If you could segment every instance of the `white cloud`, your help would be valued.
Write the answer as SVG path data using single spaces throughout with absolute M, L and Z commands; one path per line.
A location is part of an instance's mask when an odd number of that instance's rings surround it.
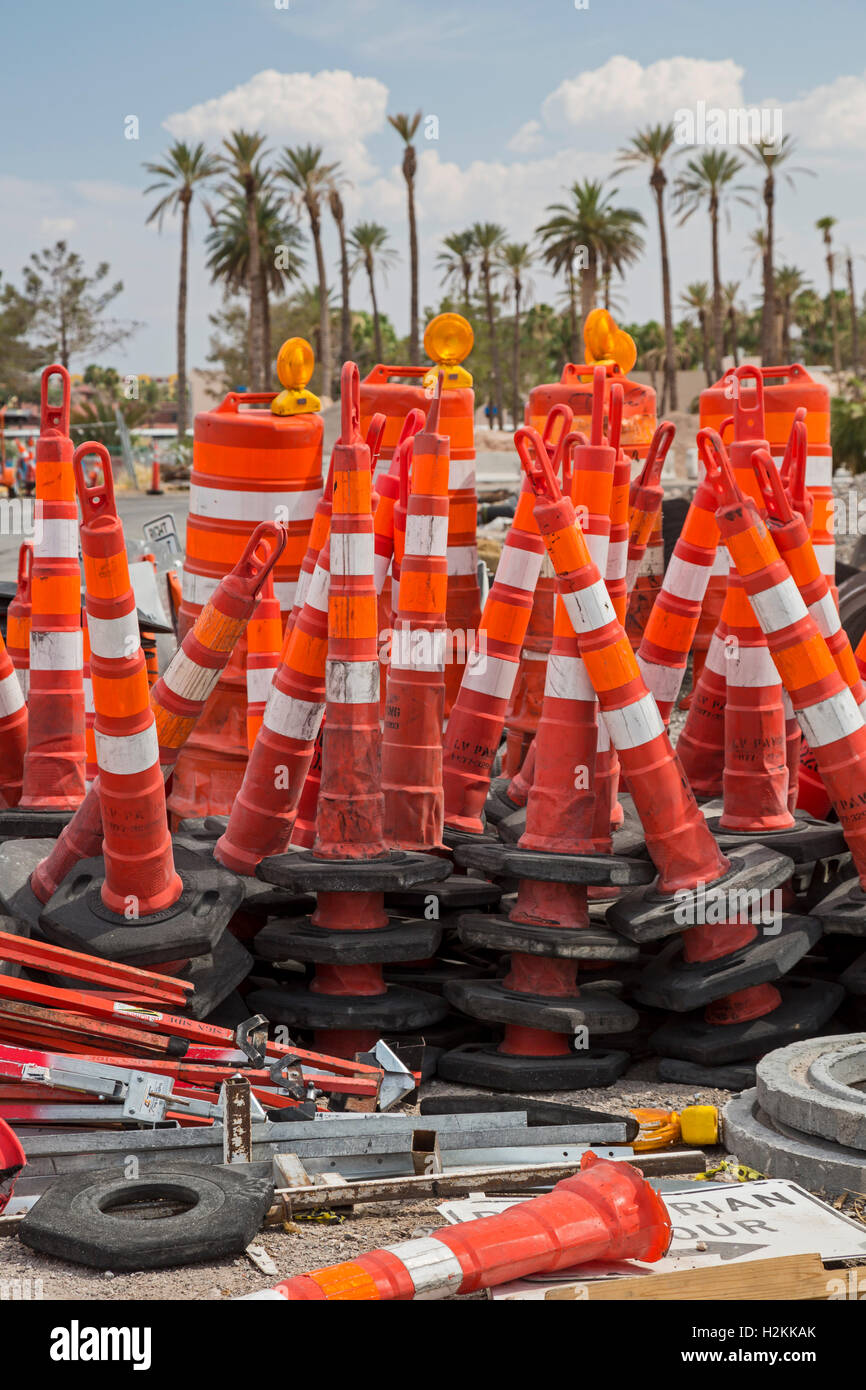
M 63 239 L 76 229 L 77 224 L 74 219 L 57 217 L 43 217 L 39 224 L 39 231 L 42 236 L 52 239 Z
M 619 127 L 639 121 L 656 122 L 672 120 L 677 108 L 694 106 L 698 99 L 723 107 L 743 105 L 742 86 L 743 68 L 730 59 L 706 60 L 681 57 L 660 60 L 644 67 L 636 60 L 617 54 L 600 67 L 563 81 L 542 103 L 542 115 L 545 125 L 553 132 L 569 133 L 576 127 L 604 122 Z
M 337 157 L 351 178 L 369 178 L 374 171 L 363 141 L 384 127 L 388 89 L 375 78 L 359 77 L 343 70 L 287 73 L 271 70 L 262 71 L 230 91 L 168 117 L 163 123 L 172 136 L 182 139 L 215 141 L 233 129 L 260 130 L 277 143 L 323 143 L 327 157 Z
M 523 154 L 530 153 L 538 148 L 543 144 L 543 140 L 541 123 L 537 120 L 529 120 L 521 126 L 508 142 L 507 148 L 516 153 Z
M 796 135 L 805 147 L 820 149 L 863 147 L 866 142 L 866 73 L 859 75 L 840 76 L 831 83 L 814 88 L 800 99 L 782 104 L 784 129 Z

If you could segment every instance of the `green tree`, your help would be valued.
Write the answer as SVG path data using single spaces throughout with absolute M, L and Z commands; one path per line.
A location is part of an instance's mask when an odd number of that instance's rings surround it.
M 417 168 L 417 160 L 413 140 L 421 119 L 421 111 L 417 111 L 413 116 L 403 113 L 388 117 L 388 121 L 404 142 L 402 170 L 407 190 L 407 203 L 410 251 L 410 310 L 409 365 L 417 365 L 419 360 L 418 268 L 418 245 L 415 200 L 415 180 Z
M 323 394 L 332 395 L 333 373 L 329 291 L 321 237 L 321 218 L 322 198 L 329 195 L 339 175 L 338 163 L 324 164 L 322 146 L 307 146 L 285 147 L 282 161 L 277 172 L 290 186 L 293 200 L 305 209 L 308 215 L 316 260 L 321 315 L 318 334 L 322 388 Z
M 763 298 L 761 324 L 760 351 L 763 363 L 769 366 L 776 358 L 779 345 L 777 335 L 777 313 L 775 301 L 776 283 L 774 264 L 775 218 L 775 187 L 777 170 L 788 163 L 795 149 L 795 141 L 786 133 L 779 142 L 760 141 L 744 147 L 745 153 L 758 167 L 762 180 L 760 193 L 765 209 L 765 230 L 763 264 Z M 786 169 L 784 176 L 789 186 L 794 187 L 793 173 L 811 172 L 803 169 Z
M 719 216 L 726 197 L 731 191 L 741 201 L 747 201 L 738 194 L 733 181 L 744 166 L 741 159 L 727 151 L 711 147 L 686 163 L 685 170 L 677 179 L 674 190 L 682 226 L 699 207 L 706 205 L 709 213 L 711 233 L 712 294 L 712 336 L 715 369 L 720 374 L 724 349 L 723 302 L 719 249 Z
M 781 328 L 780 339 L 780 348 L 783 361 L 788 364 L 791 360 L 792 353 L 790 329 L 792 322 L 793 307 L 796 297 L 808 288 L 809 282 L 803 272 L 795 266 L 783 265 L 775 273 L 775 297 L 780 307 Z
M 534 257 L 527 243 L 510 242 L 502 246 L 500 256 L 503 269 L 508 279 L 509 291 L 513 306 L 511 381 L 512 389 L 512 406 L 513 425 L 516 430 L 522 422 L 520 383 L 521 315 L 521 302 L 523 294 L 530 288 L 528 273 L 534 262 Z
M 466 229 L 443 238 L 442 245 L 444 249 L 438 255 L 437 262 L 442 273 L 440 283 L 444 285 L 453 285 L 462 287 L 462 298 L 464 313 L 468 311 L 471 303 L 471 284 L 477 250 L 472 229 Z
M 678 410 L 678 399 L 675 360 L 676 356 L 672 303 L 671 280 L 664 198 L 668 180 L 663 165 L 674 144 L 675 128 L 673 123 L 649 126 L 638 132 L 619 153 L 619 166 L 642 165 L 649 168 L 649 183 L 655 199 L 659 233 L 661 265 L 665 347 L 664 384 L 661 410 Z
M 349 238 L 349 245 L 352 255 L 351 267 L 353 272 L 362 266 L 365 270 L 371 295 L 375 349 L 378 362 L 384 362 L 381 328 L 376 292 L 375 278 L 377 273 L 386 281 L 387 270 L 398 260 L 396 251 L 388 245 L 389 237 L 387 230 L 379 224 L 372 222 L 361 222 L 352 228 Z
M 571 202 L 550 204 L 546 210 L 555 215 L 535 229 L 544 249 L 544 258 L 556 273 L 565 272 L 570 284 L 576 268 L 580 271 L 581 317 L 584 321 L 596 303 L 600 268 L 606 261 L 614 265 L 613 249 L 627 232 L 631 232 L 645 220 L 635 209 L 617 208 L 614 203 L 618 190 L 605 191 L 602 180 L 575 181 L 568 190 Z
M 6 404 L 13 396 L 19 396 L 29 388 L 31 376 L 41 361 L 47 360 L 49 355 L 45 349 L 31 345 L 28 339 L 32 331 L 34 313 L 33 304 L 9 284 L 0 286 L 0 404 Z
M 494 418 L 498 421 L 498 427 L 502 430 L 502 390 L 499 346 L 496 328 L 496 319 L 493 292 L 493 281 L 500 269 L 499 259 L 506 235 L 504 228 L 497 224 L 476 222 L 471 229 L 477 250 L 480 281 L 484 299 L 492 369 L 492 393 L 490 417 L 490 427 L 493 428 Z
M 341 361 L 344 363 L 352 358 L 352 327 L 350 303 L 350 279 L 351 275 L 346 232 L 344 206 L 339 188 L 335 185 L 329 190 L 329 205 L 333 219 L 337 227 L 340 251 L 341 295 Z
M 266 368 L 267 346 L 265 339 L 264 306 L 262 299 L 261 253 L 257 232 L 258 202 L 267 182 L 264 161 L 265 135 L 237 129 L 221 142 L 224 153 L 219 156 L 220 170 L 228 176 L 230 183 L 221 190 L 230 202 L 237 191 L 242 195 L 245 212 L 249 252 L 246 277 L 249 300 L 249 348 L 248 379 L 249 389 L 256 392 L 266 390 Z
M 107 262 L 99 263 L 91 275 L 86 271 L 82 258 L 69 250 L 66 240 L 58 240 L 54 246 L 31 255 L 29 265 L 24 268 L 24 295 L 30 302 L 31 311 L 30 332 L 48 342 L 61 363 L 68 368 L 71 358 L 104 351 L 121 343 L 138 330 L 138 323 L 123 323 L 102 317 L 123 289 L 123 282 L 119 280 L 110 285 L 105 284 L 110 268 Z
M 699 329 L 704 370 L 708 387 L 713 384 L 713 375 L 710 336 L 710 313 L 712 301 L 709 285 L 705 282 L 693 282 L 687 286 L 681 297 L 682 306 L 696 317 Z
M 833 362 L 834 373 L 839 376 L 841 369 L 841 363 L 838 324 L 838 307 L 834 284 L 835 256 L 832 245 L 832 228 L 837 224 L 837 219 L 831 216 L 825 216 L 815 222 L 816 229 L 821 231 L 825 252 L 825 262 L 828 273 L 832 332 Z
M 203 142 L 193 146 L 177 140 L 169 149 L 161 162 L 145 163 L 144 168 L 156 181 L 143 191 L 145 196 L 158 192 L 162 195 L 146 219 L 147 225 L 155 220 L 161 232 L 165 215 L 181 213 L 181 245 L 177 313 L 177 434 L 182 437 L 187 432 L 188 416 L 186 346 L 190 212 L 195 188 L 213 178 L 219 170 L 218 158 L 207 153 Z

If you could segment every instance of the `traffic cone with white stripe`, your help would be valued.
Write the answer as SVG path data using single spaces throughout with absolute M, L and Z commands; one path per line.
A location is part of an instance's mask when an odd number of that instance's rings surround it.
M 620 1161 L 601 1160 L 590 1151 L 583 1156 L 579 1173 L 558 1182 L 550 1193 L 511 1206 L 501 1214 L 441 1228 L 426 1236 L 364 1254 L 353 1260 L 285 1280 L 270 1290 L 245 1296 L 247 1300 L 326 1301 L 429 1300 L 473 1292 L 541 1272 L 550 1274 L 589 1262 L 635 1259 L 651 1263 L 663 1257 L 671 1241 L 671 1221 L 663 1201 L 635 1167 Z
M 360 433 L 359 375 L 355 363 L 346 363 L 341 378 L 342 431 L 334 456 L 334 495 L 331 534 L 331 580 L 328 603 L 326 698 L 327 708 L 322 747 L 322 772 L 315 848 L 262 860 L 257 876 L 292 891 L 318 893 L 318 907 L 312 918 L 268 925 L 257 937 L 257 951 L 278 960 L 291 959 L 313 962 L 316 971 L 309 988 L 292 984 L 251 994 L 250 1007 L 264 1009 L 269 1019 L 310 1030 L 336 1055 L 351 1055 L 372 1045 L 380 1034 L 419 1029 L 442 1018 L 447 1008 L 437 996 L 384 983 L 382 962 L 429 957 L 438 945 L 441 932 L 437 923 L 390 921 L 383 908 L 383 892 L 448 875 L 450 864 L 431 855 L 387 849 L 383 829 L 384 798 L 381 785 L 376 591 L 374 576 L 371 457 Z
M 29 672 L 32 601 L 31 580 L 33 556 L 33 542 L 24 540 L 19 550 L 16 592 L 8 607 L 6 639 L 7 649 L 25 702 L 29 694 Z
M 274 595 L 272 571 L 265 582 L 257 609 L 247 625 L 247 650 L 246 671 L 247 693 L 247 742 L 251 751 L 261 727 L 265 707 L 273 678 L 279 666 L 282 646 L 282 624 L 279 603 Z
M 785 892 L 763 893 L 746 910 L 731 914 L 726 901 L 708 891 L 703 915 L 693 917 L 684 937 L 682 958 L 678 944 L 667 947 L 644 973 L 636 994 L 643 1003 L 664 1004 L 687 1015 L 663 1025 L 652 1038 L 656 1048 L 677 1059 L 664 1070 L 669 1079 L 714 1081 L 718 1064 L 746 1063 L 744 1081 L 755 1059 L 772 1047 L 815 1034 L 831 1017 L 842 997 L 841 987 L 826 982 L 783 979 L 821 936 L 819 919 L 787 912 Z M 707 473 L 720 499 L 717 519 L 742 589 L 729 610 L 737 627 L 753 613 L 770 644 L 767 658 L 782 677 L 796 673 L 788 687 L 795 710 L 805 690 L 810 704 L 821 704 L 820 677 L 816 686 L 805 678 L 827 667 L 816 647 L 819 642 L 841 688 L 842 680 L 753 500 L 744 493 L 718 437 L 711 432 L 714 458 L 707 460 Z M 843 847 L 838 827 L 814 822 L 811 830 L 812 850 L 838 854 Z M 756 456 L 773 472 L 767 500 L 780 511 L 783 525 L 792 519 L 768 451 Z M 733 788 L 726 781 L 725 811 L 732 801 L 741 813 L 749 803 L 734 780 Z M 765 829 L 759 832 L 766 844 L 776 846 L 789 831 L 778 837 Z M 767 673 L 760 667 L 753 688 L 769 688 Z M 814 654 L 818 658 L 810 669 L 802 657 Z M 789 864 L 799 849 L 793 841 L 789 849 Z M 705 1005 L 704 1017 L 687 1011 Z M 759 797 L 759 778 L 752 794 Z
M 610 531 L 606 562 L 603 571 L 606 588 L 618 619 L 623 626 L 626 622 L 629 599 L 626 576 L 627 570 L 629 523 L 629 498 L 631 463 L 620 447 L 624 392 L 619 382 L 610 386 L 609 403 L 609 423 L 607 441 L 615 454 L 611 496 Z M 609 854 L 611 848 L 611 835 L 613 827 L 622 823 L 623 813 L 617 799 L 620 774 L 619 762 L 602 722 L 597 743 L 595 769 L 596 783 L 595 832 L 598 851 Z M 606 896 L 605 889 L 593 888 L 591 896 Z M 575 472 L 575 486 L 579 478 Z
M 531 487 L 525 481 L 483 611 L 478 636 L 465 667 L 460 687 L 449 717 L 444 738 L 445 823 L 448 831 L 475 834 L 483 832 L 482 812 L 489 789 L 492 764 L 500 743 L 507 706 L 514 686 L 544 552 L 534 518 Z M 567 435 L 573 415 L 568 407 L 555 406 L 548 416 L 544 439 L 549 443 L 559 425 L 559 448 Z M 602 392 L 605 372 L 601 367 Z
M 2 638 L 0 636 L 0 800 L 5 807 L 14 807 L 20 799 L 24 757 L 27 739 L 27 709 L 14 667 Z
M 510 955 L 510 970 L 504 981 L 470 980 L 446 985 L 446 996 L 467 1015 L 505 1026 L 499 1046 L 463 1045 L 440 1058 L 438 1073 L 446 1079 L 511 1091 L 568 1089 L 609 1084 L 626 1068 L 628 1053 L 604 1048 L 605 1034 L 626 1032 L 638 1022 L 636 1012 L 609 991 L 577 986 L 580 965 L 637 959 L 638 948 L 589 921 L 587 887 L 649 883 L 655 875 L 651 863 L 598 853 L 595 842 L 597 701 L 580 656 L 577 639 L 562 599 L 558 596 L 542 714 L 535 740 L 536 766 L 526 810 L 526 829 L 517 847 L 491 843 L 461 846 L 454 852 L 458 863 L 507 880 L 519 880 L 516 902 L 507 916 L 467 913 L 458 920 L 461 940 L 468 947 L 499 950 Z M 595 469 L 576 475 L 575 494 L 579 515 L 586 515 L 591 495 L 605 490 Z M 544 447 L 533 430 L 517 429 L 514 441 L 524 467 L 532 467 L 531 448 Z M 596 523 L 591 537 L 597 561 L 603 565 L 606 534 Z
M 82 611 L 83 663 L 83 678 L 85 709 L 85 739 L 86 757 L 85 774 L 88 796 L 98 773 L 94 727 L 95 713 L 91 664 L 91 654 L 86 607 Z
M 28 707 L 28 743 L 24 761 L 22 794 L 17 809 L 0 817 L 0 835 L 56 834 L 85 797 L 85 730 L 81 620 L 81 580 L 78 556 L 77 510 L 72 469 L 73 446 L 69 434 L 71 384 L 67 368 L 55 364 L 43 370 L 41 382 L 41 424 L 36 446 L 36 499 L 38 532 L 35 538 L 31 580 L 32 599 Z M 49 402 L 49 387 L 53 376 L 60 379 L 61 401 L 56 407 Z

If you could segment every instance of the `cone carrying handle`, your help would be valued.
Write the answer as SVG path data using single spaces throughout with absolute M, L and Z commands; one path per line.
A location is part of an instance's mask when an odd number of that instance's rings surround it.
M 371 454 L 371 465 L 374 470 L 378 461 L 388 417 L 383 413 L 375 413 L 369 423 L 365 442 Z
M 772 457 L 766 450 L 758 449 L 752 453 L 752 463 L 764 503 L 768 518 L 784 523 L 794 520 L 790 503 L 778 470 Z
M 591 429 L 590 441 L 592 446 L 601 446 L 604 441 L 604 404 L 606 373 L 604 366 L 598 364 L 593 370 Z
M 704 464 L 707 480 L 717 493 L 720 505 L 729 504 L 742 504 L 744 499 L 735 478 L 727 452 L 719 434 L 711 428 L 704 428 L 698 431 L 696 441 L 700 456 Z
M 764 386 L 762 373 L 759 368 L 750 364 L 743 364 L 734 370 L 735 387 L 733 398 L 734 440 L 738 442 L 748 439 L 762 438 L 764 429 Z M 742 384 L 750 380 L 754 383 L 754 398 L 750 404 L 744 404 Z
M 73 458 L 73 469 L 76 489 L 81 507 L 83 525 L 91 525 L 102 519 L 117 520 L 117 513 L 110 453 L 104 444 L 91 441 L 82 444 L 76 449 Z M 97 455 L 102 471 L 102 481 L 94 486 L 87 486 L 84 473 L 84 459 L 91 455 Z
M 258 595 L 272 572 L 286 545 L 287 531 L 284 523 L 262 522 L 253 531 L 242 554 L 232 572 L 232 576 L 238 580 L 241 587 L 251 598 Z
M 440 413 L 443 385 L 443 372 L 438 372 L 436 378 L 436 383 L 432 394 L 425 424 L 425 433 L 439 433 Z
M 351 361 L 343 364 L 341 372 L 341 430 L 340 443 L 349 446 L 363 442 L 360 432 L 360 376 L 357 364 Z
M 562 439 L 562 486 L 563 494 L 570 497 L 572 493 L 574 468 L 573 461 L 573 452 L 576 447 L 587 447 L 588 443 L 585 433 L 578 431 L 571 431 Z
M 29 541 L 24 541 L 19 550 L 17 576 L 17 591 L 25 602 L 30 602 L 32 591 L 32 575 L 34 548 L 33 543 Z
M 792 470 L 799 458 L 800 450 L 803 454 L 803 467 L 805 473 L 805 459 L 807 440 L 805 425 L 806 413 L 806 408 L 801 406 L 796 409 L 780 470 L 782 479 L 786 486 L 790 485 Z M 797 428 L 802 425 L 802 430 Z
M 50 432 L 68 435 L 70 423 L 71 385 L 69 371 L 61 364 L 52 364 L 44 369 L 41 379 L 40 414 L 40 433 L 44 435 Z M 61 401 L 59 405 L 51 405 L 48 400 L 48 386 L 53 375 L 61 379 Z
M 562 494 L 549 456 L 544 441 L 535 429 L 529 426 L 524 426 L 515 431 L 514 442 L 522 467 L 536 496 L 556 502 L 562 499 Z
M 613 448 L 618 455 L 620 449 L 624 396 L 624 391 L 622 385 L 618 383 L 613 383 L 610 389 L 608 431 L 608 446 Z
M 550 456 L 550 451 L 555 450 L 554 457 L 554 467 L 558 466 L 560 456 L 559 449 L 559 443 L 554 444 L 554 434 L 557 421 L 562 421 L 559 438 L 560 443 L 570 429 L 573 419 L 573 412 L 567 404 L 561 402 L 553 405 L 547 415 L 541 436 L 546 451 Z
M 425 420 L 424 413 L 417 407 L 409 411 L 404 420 L 397 443 L 397 448 L 407 440 L 412 438 L 424 428 Z
M 653 435 L 645 463 L 637 480 L 637 485 L 641 487 L 656 486 L 660 482 L 661 473 L 676 432 L 676 426 L 671 421 L 662 421 L 657 427 Z

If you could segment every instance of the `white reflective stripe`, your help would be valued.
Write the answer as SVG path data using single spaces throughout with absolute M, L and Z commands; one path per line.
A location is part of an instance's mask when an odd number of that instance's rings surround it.
M 712 637 L 705 661 L 705 666 L 716 675 L 727 678 L 727 658 L 726 654 L 729 649 L 725 646 L 725 641 L 714 633 Z
M 605 571 L 606 579 L 619 579 L 625 575 L 628 561 L 628 540 L 609 542 Z
M 407 514 L 404 550 L 405 555 L 424 557 L 445 558 L 447 550 L 448 517 L 436 515 Z
M 534 592 L 541 568 L 542 556 L 539 552 L 525 549 L 516 545 L 505 544 L 500 555 L 494 581 L 525 592 Z
M 91 654 L 106 659 L 128 658 L 135 655 L 140 646 L 140 634 L 136 610 L 134 606 L 129 613 L 108 619 L 97 618 L 88 613 L 88 630 L 90 642 Z
M 380 697 L 380 667 L 378 661 L 353 661 L 329 659 L 326 664 L 326 697 L 328 701 L 343 704 L 378 704 Z
M 825 543 L 813 541 L 813 548 L 822 574 L 832 582 L 835 580 L 836 542 Z
M 39 558 L 61 558 L 79 560 L 79 531 L 77 518 L 68 519 L 55 517 L 47 518 L 37 514 L 34 535 L 38 533 L 41 525 L 41 536 L 34 545 L 34 555 Z
M 808 611 L 816 623 L 822 635 L 826 638 L 833 635 L 841 629 L 841 623 L 839 614 L 831 594 L 828 592 L 815 602 L 808 606 Z
M 423 628 L 402 628 L 392 633 L 390 664 L 393 669 L 434 673 L 444 671 L 446 662 L 447 630 L 442 628 L 431 631 Z
M 246 680 L 247 700 L 249 704 L 264 703 L 267 699 L 274 675 L 277 668 L 273 667 L 254 668 L 247 665 Z
M 480 648 L 473 651 L 467 662 L 462 679 L 461 686 L 496 699 L 508 699 L 512 691 L 518 667 L 517 661 L 511 661 L 491 656 Z
M 193 702 L 201 702 L 206 699 L 222 674 L 220 670 L 204 667 L 188 657 L 181 647 L 177 651 L 162 676 L 165 685 L 172 693 L 182 699 Z
M 866 723 L 866 697 L 864 700 L 859 703 L 858 707 L 863 718 Z
M 541 651 L 524 646 L 521 656 L 524 661 L 546 661 L 548 654 L 546 651 Z
M 449 491 L 456 491 L 474 488 L 476 479 L 476 459 L 470 459 L 460 460 L 452 458 L 449 461 Z
M 210 601 L 220 581 L 216 578 L 197 574 L 184 568 L 182 579 L 182 597 L 185 602 L 198 606 L 203 607 Z
M 585 665 L 581 658 L 553 652 L 549 655 L 548 661 L 544 694 L 553 698 L 587 702 L 596 700 L 595 692 L 586 672 Z
M 17 670 L 20 688 L 25 699 L 28 697 L 30 684 L 29 675 L 29 669 Z
M 100 770 L 109 774 L 132 775 L 146 771 L 159 763 L 159 749 L 156 728 L 152 722 L 149 727 L 135 734 L 123 736 L 113 736 L 94 730 L 97 761 Z
M 391 583 L 391 609 L 394 614 L 399 613 L 399 576 L 392 576 Z
M 318 562 L 310 580 L 304 602 L 304 606 L 322 613 L 327 613 L 330 584 L 330 569 Z
M 19 682 L 14 671 L 0 681 L 0 718 L 8 717 L 24 707 L 24 701 Z
M 832 483 L 833 462 L 831 454 L 821 455 L 807 455 L 805 475 L 805 482 L 807 487 L 830 487 Z
M 600 719 L 598 723 L 597 736 L 597 752 L 602 753 L 607 752 L 611 746 L 610 737 L 606 726 L 603 719 Z
M 403 1242 L 386 1247 L 387 1251 L 404 1265 L 412 1279 L 416 1299 L 435 1298 L 459 1289 L 465 1277 L 459 1261 L 447 1245 L 431 1236 Z
M 217 489 L 194 483 L 190 485 L 189 506 L 190 515 L 225 521 L 256 523 L 271 521 L 290 523 L 311 520 L 322 492 L 321 486 L 317 485 L 296 491 L 254 491 L 239 489 Z
M 645 684 L 656 700 L 672 703 L 677 700 L 685 669 L 685 665 L 673 667 L 651 662 L 637 654 L 636 660 Z
M 263 721 L 269 730 L 285 738 L 306 742 L 315 741 L 324 713 L 324 704 L 306 701 L 287 695 L 272 684 L 269 689 Z
M 476 575 L 478 556 L 476 545 L 468 546 L 447 546 L 447 573 L 452 576 L 465 575 Z
M 583 532 L 584 537 L 590 557 L 600 574 L 605 574 L 607 570 L 609 545 L 609 535 Z M 545 562 L 550 560 L 545 552 Z
M 764 633 L 772 633 L 784 628 L 800 620 L 807 615 L 807 610 L 793 579 L 789 576 L 778 584 L 769 587 L 759 592 L 748 595 L 750 603 Z
M 388 556 L 374 555 L 374 581 L 377 594 L 382 594 L 392 562 L 392 556 Z
M 665 574 L 663 586 L 664 590 L 688 601 L 701 601 L 706 592 L 711 572 L 710 565 L 699 565 L 681 558 L 675 552 L 671 557 Z
M 711 574 L 713 577 L 722 576 L 727 577 L 731 568 L 730 556 L 725 546 L 720 544 L 717 548 L 716 554 L 711 569 Z
M 237 1296 L 233 1301 L 270 1301 L 274 1300 L 281 1301 L 286 1301 L 285 1296 L 274 1289 L 268 1289 L 249 1294 Z
M 612 743 L 616 749 L 629 749 L 642 746 L 664 731 L 664 724 L 653 696 L 648 693 L 632 703 L 618 709 L 601 711 Z
M 333 575 L 372 576 L 374 561 L 374 537 L 372 531 L 362 532 L 344 532 L 335 529 L 331 534 L 330 555 L 330 570 Z
M 50 632 L 41 632 L 31 628 L 30 643 L 30 670 L 61 670 L 70 671 L 83 669 L 83 634 L 81 629 L 67 632 L 56 631 Z
M 274 595 L 280 605 L 281 612 L 289 612 L 293 608 L 295 600 L 297 585 L 295 581 L 287 582 L 274 582 Z
M 570 619 L 577 634 L 592 632 L 605 626 L 615 618 L 615 611 L 603 580 L 599 580 L 582 589 L 562 595 Z
M 639 571 L 640 561 L 631 558 L 628 562 L 626 572 L 626 586 L 629 592 L 633 587 Z
M 640 575 L 645 577 L 664 574 L 664 549 L 663 544 L 649 542 L 641 564 Z
M 83 680 L 84 698 L 84 706 L 86 714 L 94 712 L 93 690 L 92 679 L 88 676 L 84 676 Z
M 846 689 L 797 713 L 800 724 L 807 741 L 812 748 L 825 746 L 851 734 L 863 727 L 863 717 L 850 691 Z
M 779 685 L 780 679 L 775 664 L 766 645 L 754 647 L 733 644 L 728 650 L 726 664 L 726 674 L 728 687 L 753 688 Z
M 296 586 L 294 605 L 300 609 L 304 606 L 312 577 L 312 571 L 301 568 Z
M 783 686 L 781 693 L 784 716 L 787 721 L 796 718 L 790 696 Z

